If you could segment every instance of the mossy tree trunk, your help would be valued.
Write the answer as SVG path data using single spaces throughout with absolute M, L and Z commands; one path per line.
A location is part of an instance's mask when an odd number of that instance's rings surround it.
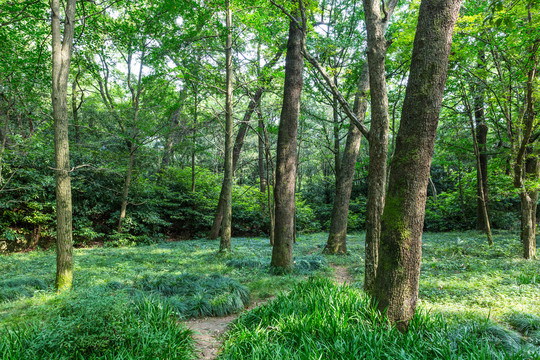
M 380 2 L 375 0 L 364 0 L 363 4 L 365 13 L 367 33 L 367 53 L 369 68 L 369 75 L 371 102 L 371 125 L 369 133 L 369 160 L 368 193 L 366 206 L 367 210 L 366 220 L 365 257 L 365 280 L 364 287 L 368 293 L 372 291 L 377 267 L 379 242 L 381 227 L 381 218 L 383 210 L 386 185 L 386 178 L 389 130 L 389 112 L 386 81 L 385 62 L 387 46 L 387 42 L 384 35 L 385 31 L 385 21 L 388 16 L 381 11 Z
M 55 286 L 58 291 L 71 290 L 73 279 L 73 252 L 72 229 L 72 206 L 70 172 L 67 99 L 67 89 L 73 43 L 76 0 L 66 0 L 62 34 L 60 0 L 51 0 L 52 48 L 52 100 L 54 124 L 56 196 L 57 234 L 56 246 L 57 250 L 57 266 Z
M 274 191 L 275 207 L 275 222 L 274 243 L 271 262 L 271 267 L 276 273 L 291 272 L 293 267 L 293 245 L 295 233 L 295 197 L 297 162 L 297 141 L 298 121 L 300 109 L 300 100 L 303 84 L 303 71 L 304 63 L 302 51 L 305 39 L 305 26 L 299 24 L 305 24 L 305 17 L 296 15 L 301 12 L 305 14 L 302 7 L 292 15 L 297 21 L 290 21 L 285 68 L 285 79 L 283 101 L 278 134 L 276 164 L 276 178 Z
M 458 16 L 461 0 L 422 0 L 420 7 L 418 23 L 413 47 L 411 68 L 402 111 L 401 122 L 396 141 L 396 148 L 391 162 L 389 183 L 382 220 L 379 254 L 379 261 L 373 291 L 374 298 L 380 311 L 385 311 L 390 321 L 402 331 L 406 330 L 415 311 L 418 299 L 418 287 L 421 259 L 421 239 L 424 220 L 427 188 L 436 132 L 447 73 L 448 58 L 451 46 L 453 29 Z

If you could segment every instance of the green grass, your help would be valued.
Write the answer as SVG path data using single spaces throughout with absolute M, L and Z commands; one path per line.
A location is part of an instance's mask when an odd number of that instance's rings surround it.
M 106 338 L 90 342 L 117 349 L 103 358 L 137 358 L 128 348 L 135 340 L 152 348 L 153 341 L 159 337 L 182 339 L 183 359 L 193 356 L 189 335 L 181 325 L 175 326 L 182 335 L 176 335 L 169 322 L 160 320 L 139 334 L 133 331 L 135 323 L 145 323 L 144 305 L 153 314 L 163 314 L 176 325 L 181 319 L 193 316 L 222 315 L 238 312 L 249 302 L 277 296 L 281 299 L 309 276 L 320 278 L 332 278 L 331 264 L 347 267 L 355 282 L 350 289 L 329 291 L 339 293 L 354 291 L 355 296 L 362 297 L 364 249 L 364 234 L 348 235 L 349 256 L 321 255 L 328 234 L 299 235 L 294 251 L 295 272 L 282 276 L 270 275 L 269 266 L 272 250 L 265 238 L 233 238 L 233 252 L 219 255 L 217 242 L 202 240 L 163 243 L 137 247 L 75 249 L 75 289 L 69 294 L 58 295 L 52 291 L 55 269 L 55 255 L 53 251 L 38 251 L 0 256 L 0 270 L 4 278 L 0 282 L 0 343 L 5 347 L 7 343 L 20 345 L 11 351 L 43 351 L 44 345 L 59 340 L 50 329 L 61 328 L 64 334 L 74 333 L 69 342 L 78 348 L 84 358 L 93 358 L 92 351 L 82 345 L 94 336 L 91 330 L 79 334 L 70 326 L 89 316 L 86 310 L 98 314 L 119 313 L 134 322 L 112 332 L 102 331 Z M 496 232 L 494 236 L 495 247 L 488 247 L 482 235 L 476 232 L 424 234 L 422 270 L 420 282 L 420 307 L 431 315 L 421 315 L 417 321 L 432 329 L 437 326 L 448 328 L 448 332 L 436 333 L 440 341 L 455 341 L 464 335 L 466 344 L 472 335 L 491 340 L 494 350 L 475 342 L 472 346 L 486 352 L 487 359 L 493 351 L 498 354 L 504 351 L 517 354 L 536 354 L 540 345 L 540 262 L 522 260 L 518 233 Z M 330 312 L 324 312 L 325 316 L 318 320 L 328 322 L 327 331 L 340 331 L 350 325 L 344 318 L 329 319 Z M 323 342 L 313 343 L 302 337 L 306 343 L 294 343 L 321 351 L 347 345 Z M 308 331 L 297 326 L 273 339 L 308 336 Z M 227 350 L 241 345 L 243 332 L 227 340 Z M 274 316 L 299 322 L 283 308 L 276 307 Z M 395 334 L 377 330 L 373 336 L 386 337 Z M 260 336 L 273 332 L 269 327 L 257 330 Z M 152 358 L 141 347 L 138 358 Z M 106 318 L 91 320 L 97 324 L 107 324 Z M 380 348 L 384 352 L 399 357 L 392 349 Z M 74 314 L 58 323 L 60 314 Z M 75 305 L 95 301 L 96 307 Z M 318 297 L 327 300 L 326 292 L 320 291 Z M 226 358 L 234 358 L 233 352 L 227 352 Z M 27 338 L 37 345 L 28 345 Z M 78 358 L 69 350 L 71 358 Z M 124 308 L 132 309 L 124 314 Z M 104 299 L 98 302 L 96 296 Z
M 518 359 L 540 357 L 540 352 L 535 354 L 534 349 L 522 348 L 520 337 L 489 322 L 468 324 L 452 328 L 439 316 L 435 316 L 419 311 L 413 319 L 408 332 L 404 334 L 388 324 L 385 318 L 371 307 L 369 298 L 359 289 L 346 286 L 338 286 L 326 279 L 312 279 L 299 285 L 289 294 L 280 296 L 274 301 L 241 316 L 227 334 L 220 359 L 317 359 L 493 359 Z

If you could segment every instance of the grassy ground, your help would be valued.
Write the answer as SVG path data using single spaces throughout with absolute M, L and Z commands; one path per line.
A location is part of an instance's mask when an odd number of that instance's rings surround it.
M 356 282 L 352 287 L 361 288 L 363 280 L 363 234 L 349 235 L 350 256 L 322 256 L 321 252 L 326 240 L 326 234 L 300 235 L 295 248 L 296 270 L 294 274 L 279 277 L 268 274 L 271 249 L 266 238 L 233 238 L 233 252 L 225 255 L 217 254 L 218 243 L 205 240 L 197 240 L 128 248 L 96 248 L 75 250 L 75 278 L 74 291 L 66 295 L 57 295 L 51 290 L 54 276 L 55 256 L 53 251 L 22 253 L 0 257 L 0 271 L 4 276 L 0 283 L 0 329 L 12 329 L 29 324 L 59 327 L 52 319 L 55 315 L 66 323 L 84 320 L 87 312 L 115 312 L 122 317 L 122 310 L 94 299 L 116 299 L 127 303 L 137 310 L 129 314 L 135 323 L 157 311 L 152 306 L 180 317 L 201 314 L 222 314 L 234 312 L 243 307 L 246 295 L 251 301 L 275 296 L 284 291 L 288 292 L 308 276 L 331 277 L 332 271 L 326 264 L 332 263 L 348 267 Z M 520 260 L 519 236 L 512 233 L 496 233 L 494 237 L 495 246 L 488 247 L 484 238 L 477 232 L 463 233 L 425 234 L 420 289 L 420 307 L 434 316 L 441 316 L 452 326 L 470 322 L 495 324 L 518 345 L 540 346 L 540 265 L 538 261 Z M 172 334 L 166 321 L 162 319 L 156 322 L 155 337 L 166 332 L 170 338 L 185 339 L 189 334 Z M 116 343 L 118 350 L 142 334 L 133 334 L 133 329 L 127 327 L 123 330 L 127 335 Z M 178 358 L 191 358 L 189 339 L 185 343 L 186 353 Z M 73 318 L 61 317 L 67 310 L 81 313 Z M 92 345 L 80 351 L 93 351 Z M 92 308 L 94 302 L 98 308 Z

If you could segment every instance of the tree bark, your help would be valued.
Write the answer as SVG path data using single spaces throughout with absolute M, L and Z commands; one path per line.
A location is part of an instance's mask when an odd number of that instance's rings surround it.
M 329 234 L 326 246 L 324 252 L 330 254 L 347 254 L 347 249 L 346 238 L 349 207 L 356 162 L 358 157 L 362 135 L 359 129 L 351 122 L 349 129 L 341 163 L 336 182 L 336 193 L 331 216 Z M 353 110 L 360 122 L 364 122 L 367 106 L 367 101 L 366 94 L 369 89 L 369 76 L 367 64 L 365 62 L 359 82 L 354 104 Z
M 125 220 L 128 201 L 130 187 L 134 165 L 135 157 L 135 150 L 133 142 L 129 141 L 129 154 L 128 167 L 126 173 L 126 177 L 124 182 L 124 186 L 122 194 L 120 214 L 118 223 L 117 227 L 117 231 L 120 232 L 122 231 L 123 222 L 124 218 Z
M 368 293 L 372 292 L 378 261 L 378 253 L 381 225 L 381 218 L 384 206 L 389 130 L 389 116 L 385 66 L 385 61 L 387 46 L 387 42 L 384 36 L 385 31 L 384 20 L 381 11 L 380 2 L 375 0 L 364 0 L 364 10 L 366 19 L 367 37 L 367 53 L 369 68 L 369 77 L 371 97 L 371 125 L 369 133 L 369 148 L 368 187 L 366 223 L 365 254 L 365 279 L 364 288 Z
M 422 0 L 420 7 L 417 29 L 413 47 L 411 68 L 402 111 L 401 124 L 397 135 L 395 152 L 391 162 L 390 179 L 382 219 L 379 261 L 373 291 L 374 298 L 380 311 L 385 311 L 390 321 L 402 331 L 406 331 L 417 306 L 421 256 L 421 239 L 424 220 L 428 180 L 436 132 L 446 78 L 448 61 L 451 45 L 453 28 L 458 16 L 461 0 Z
M 523 247 L 523 257 L 526 259 L 536 259 L 536 213 L 539 194 L 537 190 L 533 189 L 527 190 L 523 187 L 520 192 L 521 206 L 521 239 Z M 531 155 L 527 158 L 526 170 L 527 177 L 531 180 L 538 181 L 540 174 L 540 164 L 537 155 Z
M 303 70 L 304 64 L 302 52 L 305 39 L 305 26 L 299 28 L 298 23 L 305 24 L 304 17 L 298 18 L 298 10 L 294 16 L 298 21 L 290 21 L 285 68 L 285 77 L 283 102 L 278 133 L 276 164 L 276 179 L 274 191 L 275 207 L 275 236 L 271 262 L 270 266 L 275 273 L 283 273 L 293 271 L 293 254 L 295 206 L 295 195 L 297 160 L 297 141 L 298 121 L 300 109 L 300 100 L 303 84 Z M 303 14 L 304 9 L 300 9 Z
M 232 208 L 233 163 L 233 111 L 232 100 L 233 92 L 232 83 L 233 79 L 232 58 L 232 42 L 231 19 L 231 14 L 230 1 L 226 0 L 226 26 L 227 36 L 225 49 L 226 71 L 226 103 L 225 140 L 225 153 L 224 176 L 222 190 L 224 193 L 223 226 L 220 243 L 219 251 L 230 251 L 231 247 Z
M 264 132 L 263 130 L 264 124 L 261 118 L 259 124 L 260 133 L 258 139 L 258 169 L 260 184 L 260 192 L 265 194 L 267 186 L 267 179 L 265 169 L 265 158 L 264 153 L 265 149 L 264 142 Z
M 474 115 L 476 126 L 476 139 L 479 152 L 479 169 L 477 173 L 477 230 L 486 230 L 484 211 L 485 209 L 489 215 L 488 206 L 488 172 L 487 141 L 488 127 L 485 118 L 484 103 L 485 87 L 482 81 L 477 81 L 474 102 Z M 483 48 L 479 48 L 477 68 L 482 71 L 485 67 L 485 52 Z M 484 200 L 482 203 L 482 197 Z
M 67 89 L 73 43 L 76 0 L 67 0 L 63 28 L 63 37 L 62 39 L 60 4 L 59 0 L 51 0 L 52 40 L 52 100 L 54 124 L 55 159 L 57 234 L 57 267 L 55 284 L 57 291 L 71 290 L 73 279 L 73 253 L 72 230 L 72 207 L 70 173 L 68 122 L 67 99 Z
M 236 168 L 237 164 L 243 145 L 244 139 L 248 129 L 248 124 L 254 111 L 259 104 L 265 90 L 264 86 L 269 84 L 273 77 L 263 77 L 262 82 L 262 86 L 257 89 L 249 104 L 239 128 L 235 141 L 233 153 L 233 175 Z M 209 239 L 214 240 L 219 236 L 219 232 L 222 223 L 225 199 L 224 198 L 223 185 L 221 189 L 216 212 L 211 230 L 208 236 Z M 264 69 L 268 69 L 274 66 L 282 55 L 284 49 L 281 48 L 273 59 L 263 67 L 263 75 L 264 73 Z

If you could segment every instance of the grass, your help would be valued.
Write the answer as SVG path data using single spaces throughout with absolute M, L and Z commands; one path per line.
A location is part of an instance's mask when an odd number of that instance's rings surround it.
M 273 302 L 242 315 L 227 334 L 220 359 L 350 359 L 354 358 L 371 359 L 521 359 L 540 355 L 532 349 L 521 347 L 520 337 L 489 322 L 468 324 L 468 326 L 451 327 L 439 316 L 433 316 L 419 310 L 412 321 L 408 332 L 404 334 L 388 324 L 387 320 L 371 307 L 370 300 L 361 290 L 346 286 L 338 286 L 328 279 L 312 279 L 299 285 L 287 295 L 280 296 Z
M 37 329 L 63 329 L 64 333 L 79 334 L 69 338 L 74 345 L 91 339 L 92 331 L 77 333 L 67 325 L 83 321 L 89 316 L 86 311 L 102 314 L 119 312 L 134 323 L 146 323 L 145 307 L 153 314 L 166 314 L 160 321 L 144 330 L 144 335 L 134 332 L 135 326 L 126 324 L 122 331 L 107 332 L 106 320 L 93 319 L 107 338 L 91 343 L 114 344 L 110 358 L 130 358 L 130 345 L 136 340 L 151 349 L 156 338 L 182 339 L 183 359 L 194 356 L 189 334 L 182 326 L 174 326 L 184 335 L 175 335 L 165 317 L 177 324 L 178 320 L 193 316 L 222 315 L 238 312 L 250 301 L 276 297 L 281 299 L 309 276 L 320 278 L 332 278 L 331 264 L 346 266 L 356 282 L 346 291 L 354 291 L 354 296 L 362 296 L 364 247 L 363 234 L 354 234 L 348 237 L 349 256 L 321 255 L 328 234 L 299 235 L 295 247 L 295 272 L 282 276 L 270 275 L 268 266 L 272 250 L 265 238 L 233 238 L 233 251 L 223 255 L 217 252 L 218 242 L 203 240 L 162 243 L 137 247 L 75 249 L 75 289 L 68 295 L 58 295 L 52 291 L 55 269 L 55 255 L 53 251 L 38 251 L 0 256 L 0 272 L 4 275 L 0 285 L 0 347 L 9 343 L 22 345 L 13 349 L 35 349 L 22 339 L 30 338 L 35 344 L 55 343 L 54 332 L 41 331 L 51 338 L 36 338 Z M 484 237 L 476 232 L 424 234 L 422 270 L 420 282 L 420 307 L 431 315 L 420 315 L 422 324 L 429 328 L 446 327 L 452 331 L 434 334 L 442 341 L 452 341 L 468 334 L 491 340 L 494 350 L 477 343 L 470 345 L 486 351 L 486 359 L 494 351 L 498 354 L 504 351 L 533 359 L 540 345 L 540 266 L 538 261 L 527 261 L 520 258 L 519 234 L 505 232 L 495 232 L 493 247 L 486 246 Z M 319 321 L 328 321 L 327 331 L 337 331 L 350 325 L 342 318 L 337 322 L 325 316 Z M 330 342 L 311 343 L 305 337 L 301 346 L 336 349 L 338 345 Z M 301 327 L 292 327 L 279 337 L 310 335 Z M 273 315 L 299 322 L 283 308 L 276 307 Z M 237 333 L 236 338 L 227 340 L 227 349 L 241 345 L 243 333 Z M 92 358 L 92 352 L 79 344 L 83 358 Z M 73 312 L 73 317 L 57 324 L 60 313 L 67 314 Z M 393 334 L 378 329 L 373 335 L 385 338 Z M 138 358 L 153 358 L 142 348 Z M 75 305 L 79 302 L 86 304 L 96 302 L 96 307 Z M 273 329 L 258 329 L 261 336 Z M 329 292 L 345 294 L 345 290 L 333 289 Z M 321 290 L 318 296 L 325 299 L 326 293 Z M 381 348 L 385 352 L 400 357 L 390 350 Z M 226 358 L 232 358 L 234 352 L 227 352 Z M 124 314 L 124 307 L 134 310 Z M 76 358 L 73 351 L 69 349 L 71 358 Z

